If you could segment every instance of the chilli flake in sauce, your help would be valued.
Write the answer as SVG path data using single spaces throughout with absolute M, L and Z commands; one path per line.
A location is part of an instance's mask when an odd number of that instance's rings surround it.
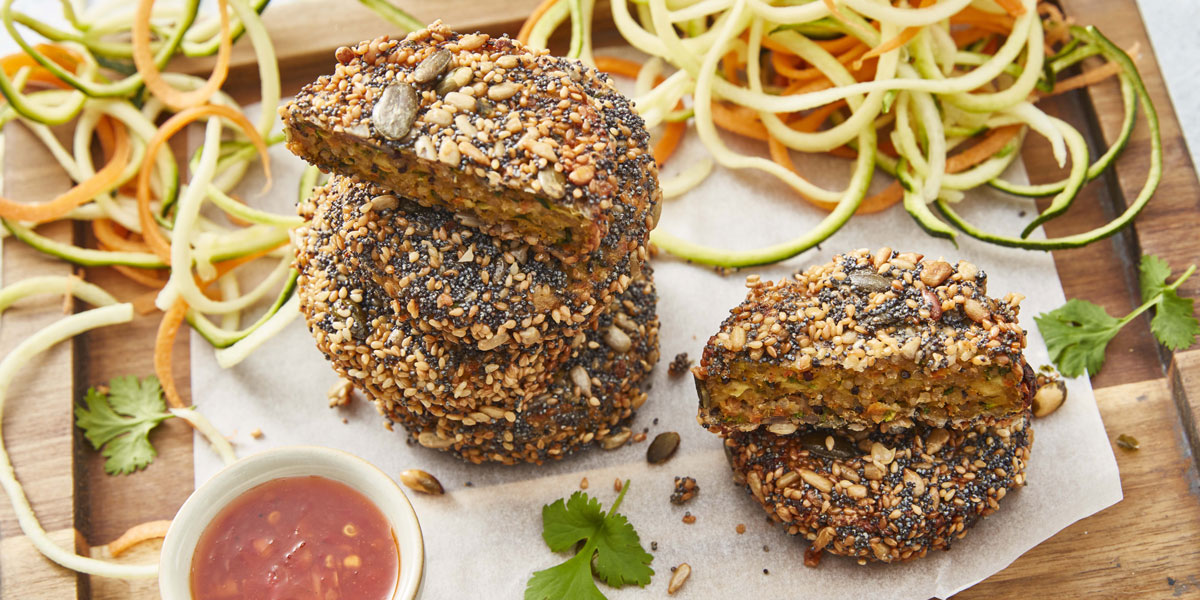
M 191 587 L 194 600 L 386 600 L 393 595 L 401 561 L 390 526 L 382 511 L 360 493 L 347 485 L 320 476 L 278 478 L 250 489 L 223 508 L 202 533 L 191 564 Z

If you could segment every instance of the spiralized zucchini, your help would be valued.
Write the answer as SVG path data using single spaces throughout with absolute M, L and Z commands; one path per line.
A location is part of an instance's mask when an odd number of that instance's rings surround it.
M 784 260 L 832 236 L 855 210 L 874 212 L 899 201 L 928 234 L 953 239 L 958 231 L 1000 245 L 1039 250 L 1080 246 L 1112 234 L 1128 225 L 1148 200 L 1161 174 L 1161 142 L 1154 112 L 1130 57 L 1093 29 L 1068 26 L 1057 10 L 1042 9 L 1036 0 L 997 3 L 979 0 L 942 0 L 904 5 L 876 0 L 791 1 L 781 0 L 633 0 L 612 0 L 612 18 L 626 42 L 651 57 L 635 82 L 636 107 L 649 128 L 689 120 L 717 164 L 729 169 L 755 168 L 779 178 L 807 200 L 832 213 L 795 241 L 735 252 L 684 241 L 668 233 L 670 222 L 652 233 L 651 240 L 664 250 L 691 261 L 727 268 Z M 1101 228 L 1055 240 L 1027 239 L 1041 224 L 1065 214 L 1082 187 L 1114 163 L 1132 134 L 1140 104 L 1152 137 L 1151 168 L 1144 191 L 1123 215 Z M 1125 104 L 1124 123 L 1114 143 L 1092 162 L 1081 132 L 1037 108 L 1038 99 L 1099 81 L 1118 72 Z M 953 208 L 966 190 L 985 185 L 1019 196 L 1052 197 L 1048 208 L 1029 222 L 1018 238 L 988 233 L 967 223 Z M 1071 164 L 1063 180 L 1041 185 L 1014 184 L 999 178 L 1017 156 L 1028 130 L 1046 138 L 1059 165 Z M 590 15 L 586 4 L 573 0 L 548 1 L 522 29 L 536 33 L 525 41 L 541 48 L 560 24 L 570 19 L 573 54 L 586 45 Z M 826 152 L 857 160 L 846 190 L 825 190 L 799 176 L 786 152 Z M 722 139 L 719 129 L 770 142 L 772 160 L 733 152 Z M 695 164 L 663 185 L 670 198 L 701 184 L 707 170 Z M 867 186 L 876 167 L 899 181 L 868 199 Z M 1106 62 L 1064 81 L 1061 74 L 1095 57 Z M 676 108 L 691 95 L 687 109 Z

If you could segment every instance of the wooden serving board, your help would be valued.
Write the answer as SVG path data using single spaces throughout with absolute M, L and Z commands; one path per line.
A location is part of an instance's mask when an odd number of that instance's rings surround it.
M 1141 440 L 1140 451 L 1115 450 L 1122 477 L 1124 501 L 1061 532 L 985 582 L 961 594 L 960 598 L 1200 598 L 1200 426 L 1200 349 L 1171 354 L 1154 342 L 1144 316 L 1113 340 L 1103 372 L 1092 381 L 1110 440 L 1125 432 Z M 54 349 L 19 377 L 9 395 L 4 432 L 18 474 L 45 527 L 57 541 L 86 553 L 142 521 L 171 518 L 193 488 L 192 437 L 188 427 L 169 421 L 151 437 L 161 456 L 146 471 L 120 478 L 105 476 L 100 458 L 71 426 L 71 406 L 85 389 L 119 375 L 152 373 L 151 347 L 159 316 L 139 316 L 132 324 L 96 331 Z M 1067 297 L 1084 297 L 1119 315 L 1139 304 L 1136 263 L 1142 253 L 1155 253 L 1179 268 L 1200 258 L 1200 187 L 1134 0 L 1060 0 L 1065 13 L 1086 24 L 1094 24 L 1123 48 L 1140 47 L 1139 67 L 1159 112 L 1165 149 L 1165 174 L 1157 193 L 1133 229 L 1082 249 L 1053 253 Z M 267 9 L 264 17 L 280 57 L 286 95 L 330 68 L 335 47 L 392 32 L 393 28 L 357 3 L 346 0 L 301 0 Z M 7 500 L 0 503 L 0 599 L 158 598 L 154 582 L 125 582 L 78 576 L 44 560 L 21 534 Z M 1087 187 L 1067 217 L 1048 224 L 1051 237 L 1101 224 L 1123 210 L 1141 188 L 1148 164 L 1149 138 L 1141 120 L 1114 173 Z M 18 126 L 5 130 L 4 195 L 44 199 L 70 185 L 38 144 Z M 441 17 L 456 29 L 514 33 L 537 1 L 410 0 L 402 3 L 422 21 Z M 1049 110 L 1077 125 L 1097 148 L 1114 137 L 1120 125 L 1121 99 L 1116 84 L 1062 97 Z M 62 316 L 64 305 L 57 300 L 24 304 L 6 312 L 0 332 L 0 353 L 7 353 L 29 333 Z M 34 274 L 71 273 L 70 266 L 45 258 L 16 242 L 5 242 L 4 281 L 9 283 Z M 235 47 L 234 70 L 225 89 L 249 102 L 257 89 L 252 50 L 244 40 Z M 1054 179 L 1058 174 L 1044 144 L 1030 142 L 1023 156 L 1034 181 Z M 144 291 L 105 269 L 88 269 L 85 276 L 126 300 Z M 181 336 L 176 348 L 176 378 L 186 399 L 189 389 L 187 336 Z M 83 226 L 58 225 L 42 230 L 60 239 L 87 239 Z M 597 7 L 597 38 L 614 38 L 607 26 L 607 3 Z M 152 560 L 158 547 L 146 543 L 130 561 Z M 1181 293 L 1200 297 L 1200 277 L 1188 281 Z M 180 61 L 178 68 L 203 72 L 206 60 Z

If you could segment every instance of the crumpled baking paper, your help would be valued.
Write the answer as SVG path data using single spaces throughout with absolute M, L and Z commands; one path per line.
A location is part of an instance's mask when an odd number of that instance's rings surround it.
M 743 488 L 733 483 L 719 439 L 695 423 L 697 401 L 691 377 L 669 378 L 666 364 L 679 352 L 697 360 L 706 340 L 745 294 L 744 275 L 755 272 L 765 279 L 784 277 L 846 249 L 882 247 L 972 261 L 988 274 L 988 291 L 999 298 L 1011 290 L 1025 295 L 1020 323 L 1029 330 L 1028 361 L 1035 367 L 1048 363 L 1046 349 L 1033 324 L 1033 315 L 1059 307 L 1065 300 L 1050 254 L 995 247 L 959 235 L 960 248 L 925 234 L 899 205 L 877 215 L 857 216 L 820 247 L 779 265 L 723 275 L 661 255 L 654 262 L 661 323 L 661 360 L 648 382 L 649 398 L 632 423 L 634 432 L 648 431 L 647 440 L 612 451 L 594 449 L 542 466 L 503 467 L 465 464 L 443 453 L 407 444 L 405 434 L 386 430 L 373 405 L 359 397 L 347 408 L 329 409 L 326 391 L 336 379 L 299 318 L 234 369 L 221 370 L 205 340 L 192 335 L 192 392 L 195 405 L 232 439 L 240 456 L 283 445 L 312 444 L 339 448 L 365 458 L 396 478 L 403 469 L 421 468 L 436 476 L 447 489 L 443 497 L 409 493 L 424 532 L 427 568 L 425 599 L 520 598 L 531 573 L 563 562 L 569 555 L 551 553 L 541 538 L 541 507 L 588 485 L 587 491 L 608 506 L 615 499 L 614 480 L 632 481 L 621 510 L 635 526 L 647 551 L 655 541 L 654 578 L 646 589 L 599 587 L 609 599 L 662 597 L 674 566 L 687 561 L 693 572 L 677 598 L 729 598 L 741 594 L 802 599 L 845 600 L 946 598 L 996 573 L 1031 548 L 1072 523 L 1118 502 L 1122 496 L 1117 468 L 1087 378 L 1070 381 L 1068 401 L 1053 415 L 1037 421 L 1026 487 L 1005 496 L 998 513 L 982 521 L 950 550 L 905 564 L 859 566 L 851 560 L 827 555 L 815 570 L 801 564 L 807 541 L 786 535 Z M 754 248 L 801 234 L 824 216 L 773 177 L 757 172 L 718 169 L 696 191 L 665 203 L 660 228 L 691 240 L 734 248 Z M 962 214 L 994 231 L 1016 233 L 1036 209 L 1032 202 L 978 189 L 963 202 Z M 248 177 L 244 196 L 251 204 L 290 212 L 301 162 L 281 148 L 274 148 L 275 189 L 268 197 L 255 197 L 260 183 Z M 816 182 L 837 190 L 849 177 L 847 162 L 796 155 L 797 165 Z M 675 457 L 663 465 L 648 465 L 644 455 L 651 439 L 663 431 L 678 431 L 682 441 Z M 664 179 L 709 154 L 691 133 L 663 172 Z M 220 469 L 221 463 L 200 437 L 195 442 L 195 481 L 198 486 Z M 668 503 L 675 476 L 694 476 L 701 491 L 686 507 Z M 732 149 L 755 153 L 754 146 L 726 136 Z M 685 510 L 696 517 L 694 525 L 681 522 Z M 1008 177 L 1025 179 L 1019 165 Z

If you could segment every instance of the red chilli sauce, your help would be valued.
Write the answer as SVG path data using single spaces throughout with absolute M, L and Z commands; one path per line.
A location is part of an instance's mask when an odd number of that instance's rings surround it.
M 202 533 L 191 563 L 191 588 L 194 600 L 338 600 L 385 600 L 393 597 L 401 558 L 389 523 L 378 507 L 359 492 L 342 483 L 316 476 L 278 478 L 250 489 L 224 507 Z

